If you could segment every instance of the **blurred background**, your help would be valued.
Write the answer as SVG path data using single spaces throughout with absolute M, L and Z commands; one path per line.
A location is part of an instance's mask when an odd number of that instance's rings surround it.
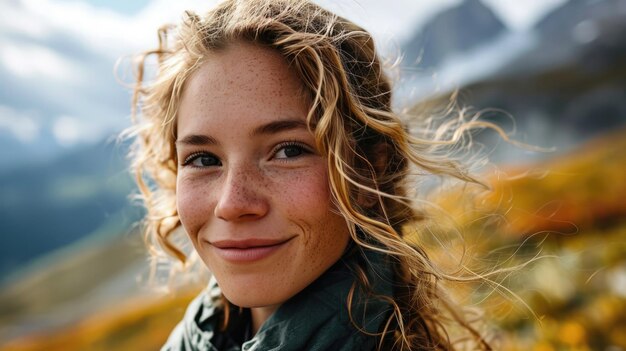
M 527 262 L 538 253 L 549 257 L 533 263 L 521 273 L 498 280 L 522 298 L 518 300 L 508 292 L 491 294 L 477 287 L 466 288 L 470 301 L 485 307 L 494 327 L 500 330 L 499 348 L 507 350 L 626 350 L 626 64 L 626 0 L 391 0 L 318 0 L 320 4 L 371 30 L 386 61 L 402 60 L 390 73 L 396 80 L 394 104 L 398 110 L 435 111 L 456 90 L 458 104 L 502 126 L 516 140 L 554 151 L 536 152 L 499 142 L 495 133 L 482 133 L 475 138 L 486 145 L 492 161 L 511 177 L 492 178 L 495 190 L 478 199 L 484 211 L 464 212 L 454 196 L 440 200 L 476 244 L 473 250 L 491 262 Z M 152 288 L 145 278 L 149 273 L 147 254 L 136 225 L 143 210 L 128 199 L 135 190 L 126 159 L 128 143 L 115 141 L 119 132 L 130 124 L 130 91 L 113 74 L 116 60 L 123 59 L 117 76 L 124 82 L 133 81 L 126 64 L 130 55 L 157 46 L 156 30 L 161 24 L 178 22 L 184 10 L 207 11 L 216 1 L 3 0 L 0 9 L 0 350 L 158 350 L 199 286 L 189 286 L 170 293 Z

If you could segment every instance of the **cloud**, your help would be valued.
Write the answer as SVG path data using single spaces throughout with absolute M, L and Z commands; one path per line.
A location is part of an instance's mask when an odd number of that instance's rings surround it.
M 136 15 L 127 15 L 79 1 L 38 0 L 22 0 L 18 2 L 11 2 L 2 6 L 2 12 L 9 12 L 14 19 L 0 25 L 5 30 L 36 38 L 47 38 L 54 34 L 69 34 L 79 40 L 83 45 L 100 54 L 113 57 L 135 52 L 137 49 L 151 47 L 156 41 L 156 31 L 158 27 L 165 23 L 178 21 L 184 10 L 189 9 L 204 11 L 216 4 L 216 0 L 199 2 L 190 0 L 176 1 L 157 0 L 152 2 Z
M 96 125 L 83 118 L 77 118 L 65 115 L 57 117 L 52 126 L 52 132 L 58 144 L 64 147 L 70 147 L 82 142 L 92 142 L 99 141 L 99 126 Z
M 40 130 L 40 126 L 32 112 L 18 111 L 8 106 L 0 105 L 0 130 L 4 129 L 9 131 L 18 140 L 23 143 L 32 143 L 38 137 Z
M 199 1 L 195 0 L 181 0 L 176 2 L 165 0 L 153 0 L 143 10 L 132 16 L 127 15 L 79 1 L 35 0 L 10 1 L 1 6 L 3 12 L 10 14 L 10 20 L 0 24 L 0 28 L 7 31 L 18 33 L 35 38 L 47 38 L 52 33 L 63 33 L 73 35 L 84 45 L 101 54 L 116 57 L 153 47 L 157 43 L 156 31 L 162 24 L 179 22 L 185 9 L 202 13 L 215 6 L 218 0 Z M 392 38 L 403 40 L 416 26 L 424 21 L 434 13 L 461 1 L 459 0 L 420 1 L 408 0 L 397 0 L 386 2 L 375 0 L 345 0 L 341 1 L 315 0 L 321 5 L 363 26 L 382 41 Z
M 70 117 L 66 116 L 62 116 L 56 120 L 53 125 L 53 133 L 58 143 L 64 146 L 71 146 L 75 144 L 79 139 L 81 135 L 80 121 L 75 118 Z
M 33 44 L 19 44 L 14 42 L 4 41 L 0 47 L 0 62 L 12 73 L 21 78 L 48 78 L 67 81 L 78 79 L 79 75 L 76 71 L 77 65 L 72 63 L 68 58 L 44 46 Z
M 29 37 L 32 37 L 41 39 L 46 38 L 49 32 L 49 27 L 44 22 L 38 21 L 33 21 L 31 16 L 26 11 L 19 1 L 4 1 L 0 6 L 2 13 L 2 19 L 0 22 L 0 33 L 6 33 L 10 32 L 22 34 Z
M 19 133 L 21 140 L 29 140 L 36 130 L 54 134 L 59 142 L 67 145 L 98 139 L 97 129 L 102 137 L 128 125 L 128 92 L 115 81 L 113 70 L 116 59 L 154 48 L 157 44 L 157 30 L 162 24 L 179 22 L 184 11 L 189 9 L 201 14 L 217 4 L 217 0 L 183 0 L 179 1 L 153 0 L 140 11 L 131 15 L 92 5 L 85 1 L 35 0 L 6 0 L 0 2 L 0 81 L 11 88 L 0 92 L 0 103 L 15 111 L 30 109 L 36 113 L 40 123 L 21 122 L 20 132 L 15 132 L 14 119 L 3 118 L 3 129 L 11 128 L 13 134 Z M 380 48 L 394 50 L 422 23 L 435 13 L 456 4 L 461 0 L 447 0 L 427 1 L 405 0 L 382 1 L 376 0 L 314 0 L 322 5 L 354 21 L 373 33 Z M 89 129 L 89 139 L 78 136 L 72 131 L 74 127 Z M 514 0 L 502 0 L 512 7 Z M 505 5 L 499 5 L 503 12 L 509 11 Z M 545 0 L 552 3 L 564 0 Z M 528 0 L 535 4 L 541 0 Z
M 436 13 L 461 2 L 461 0 L 447 0 L 427 1 L 405 0 L 379 1 L 381 0 L 345 0 L 341 1 L 331 0 L 316 0 L 315 2 L 336 13 L 351 20 L 360 25 L 373 34 L 377 40 L 389 40 L 393 39 L 401 41 L 405 40 L 412 35 L 414 30 L 424 23 Z
M 173 2 L 164 0 L 153 1 L 141 11 L 133 15 L 127 15 L 79 1 L 37 0 L 10 0 L 0 1 L 0 82 L 12 88 L 0 92 L 0 103 L 17 110 L 29 107 L 36 111 L 45 123 L 40 127 L 45 129 L 52 128 L 59 115 L 73 116 L 86 120 L 81 126 L 94 125 L 102 128 L 102 137 L 122 128 L 128 123 L 128 93 L 115 79 L 114 66 L 118 58 L 154 48 L 157 44 L 157 30 L 161 25 L 179 21 L 184 10 L 191 9 L 202 12 L 215 5 L 216 0 L 202 2 L 187 0 Z M 57 140 L 71 140 L 66 137 L 61 137 Z
M 494 12 L 500 16 L 511 28 L 524 30 L 529 28 L 537 22 L 543 15 L 568 1 L 569 0 L 527 0 L 523 1 L 515 0 L 483 0 L 486 4 L 492 8 Z
M 116 55 L 118 51 L 128 47 L 135 34 L 131 24 L 131 17 L 127 17 L 109 10 L 95 7 L 79 1 L 28 0 L 21 0 L 21 16 L 23 21 L 38 23 L 50 33 L 55 34 L 69 34 L 77 39 L 85 46 L 102 54 L 109 54 Z

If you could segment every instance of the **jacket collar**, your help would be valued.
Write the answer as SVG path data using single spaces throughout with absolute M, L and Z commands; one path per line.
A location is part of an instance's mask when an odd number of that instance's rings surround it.
M 366 274 L 374 293 L 386 296 L 393 296 L 392 285 L 393 274 L 388 261 L 382 254 L 371 251 L 363 252 L 354 247 L 319 278 L 302 291 L 283 304 L 262 326 L 258 332 L 249 340 L 240 345 L 235 339 L 243 339 L 243 334 L 250 325 L 250 312 L 231 305 L 231 320 L 226 332 L 219 331 L 219 325 L 224 313 L 219 303 L 221 292 L 216 281 L 212 279 L 207 289 L 190 304 L 183 321 L 172 334 L 163 350 L 196 350 L 203 351 L 224 350 L 228 351 L 279 350 L 283 351 L 308 350 L 363 350 L 374 349 L 379 339 L 366 333 L 377 333 L 392 311 L 389 304 L 381 300 L 372 298 L 358 288 L 354 290 L 354 296 L 351 308 L 353 320 L 365 333 L 357 329 L 351 320 L 348 312 L 347 297 L 356 279 L 354 268 L 357 260 L 366 260 L 368 269 Z M 185 345 L 176 349 L 175 345 Z

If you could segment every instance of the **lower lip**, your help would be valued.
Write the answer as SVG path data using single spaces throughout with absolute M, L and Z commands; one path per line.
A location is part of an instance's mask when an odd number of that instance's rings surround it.
M 220 257 L 225 260 L 230 262 L 237 263 L 244 263 L 257 261 L 265 258 L 271 255 L 281 248 L 286 245 L 288 241 L 276 245 L 268 246 L 244 248 L 220 248 L 213 246 L 213 248 Z

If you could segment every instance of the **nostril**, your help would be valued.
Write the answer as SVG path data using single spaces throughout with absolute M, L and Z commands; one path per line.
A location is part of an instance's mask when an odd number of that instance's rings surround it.
M 255 191 L 253 187 L 243 187 L 237 184 L 232 183 L 224 186 L 214 210 L 215 217 L 227 221 L 233 221 L 250 220 L 263 217 L 269 209 L 267 198 L 258 187 Z

